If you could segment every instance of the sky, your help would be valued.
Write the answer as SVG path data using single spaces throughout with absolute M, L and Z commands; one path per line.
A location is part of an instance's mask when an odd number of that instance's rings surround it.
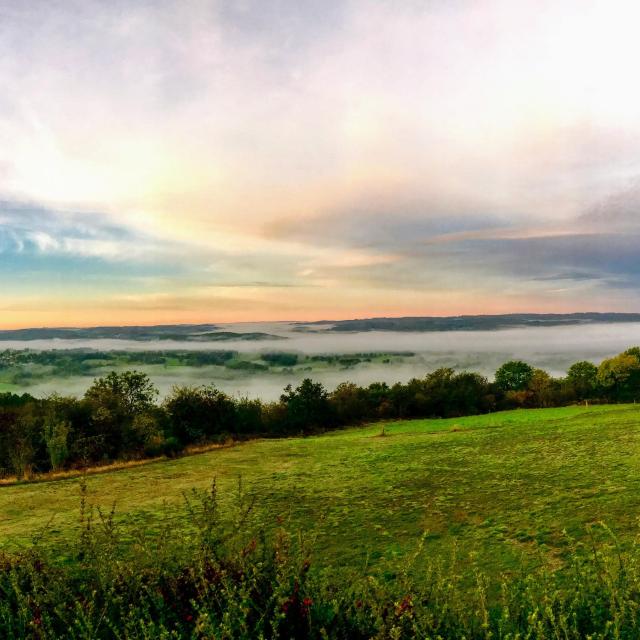
M 0 0 L 0 325 L 4 327 L 332 319 L 357 317 L 525 312 L 640 311 L 640 85 L 638 79 L 640 4 L 630 0 L 267 0 Z

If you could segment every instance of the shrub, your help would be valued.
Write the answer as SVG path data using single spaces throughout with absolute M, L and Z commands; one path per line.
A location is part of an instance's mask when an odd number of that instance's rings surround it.
M 47 451 L 49 455 L 52 470 L 56 471 L 62 468 L 66 462 L 69 455 L 68 444 L 68 438 L 70 430 L 70 422 L 63 420 L 57 420 L 54 418 L 45 422 L 43 432 Z
M 38 545 L 15 555 L 0 554 L 0 637 L 9 640 L 55 640 L 65 638 L 80 640 L 183 638 L 363 639 L 412 638 L 487 640 L 491 638 L 543 640 L 550 638 L 608 640 L 637 638 L 640 619 L 640 547 L 622 551 L 607 528 L 600 527 L 606 541 L 586 548 L 567 537 L 562 567 L 552 570 L 542 566 L 530 573 L 491 581 L 482 570 L 482 558 L 458 558 L 454 549 L 433 559 L 424 548 L 425 536 L 416 541 L 415 554 L 363 574 L 340 568 L 319 569 L 315 565 L 313 540 L 301 535 L 293 535 L 282 526 L 273 531 L 260 526 L 253 503 L 240 485 L 229 509 L 221 510 L 215 482 L 209 491 L 193 491 L 186 496 L 182 517 L 189 520 L 192 535 L 184 536 L 172 526 L 174 514 L 167 514 L 156 535 L 149 535 L 143 522 L 138 530 L 121 526 L 113 509 L 106 513 L 90 506 L 85 484 L 81 484 L 80 533 L 75 545 L 68 547 L 73 557 L 60 558 Z

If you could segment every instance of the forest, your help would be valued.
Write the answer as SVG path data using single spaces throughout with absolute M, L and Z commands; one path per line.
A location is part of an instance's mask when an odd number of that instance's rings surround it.
M 28 394 L 0 393 L 0 474 L 22 480 L 35 474 L 107 464 L 116 461 L 178 455 L 191 446 L 262 437 L 281 437 L 311 434 L 347 426 L 384 420 L 467 416 L 508 409 L 554 407 L 580 403 L 610 403 L 635 402 L 640 396 L 640 347 L 634 347 L 597 365 L 587 361 L 573 363 L 563 378 L 554 378 L 544 371 L 517 360 L 507 362 L 497 370 L 493 382 L 477 373 L 441 368 L 406 383 L 374 383 L 364 387 L 345 381 L 331 390 L 307 377 L 297 387 L 287 386 L 277 401 L 267 402 L 255 398 L 230 396 L 211 385 L 176 386 L 162 402 L 158 402 L 158 391 L 146 374 L 136 371 L 113 372 L 96 379 L 81 399 L 54 394 L 44 398 L 35 398 Z M 288 364 L 287 356 L 273 354 L 272 360 Z

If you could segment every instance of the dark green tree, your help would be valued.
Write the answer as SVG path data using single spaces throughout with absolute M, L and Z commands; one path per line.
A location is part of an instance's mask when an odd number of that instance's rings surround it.
M 367 415 L 367 403 L 366 390 L 355 384 L 346 382 L 338 385 L 334 391 L 330 394 L 330 401 L 337 420 L 341 425 L 355 424 L 365 419 Z
M 581 361 L 573 364 L 567 371 L 567 381 L 576 395 L 577 399 L 587 399 L 593 397 L 596 391 L 597 385 L 597 379 L 598 367 L 589 361 Z
M 127 371 L 120 373 L 113 371 L 106 376 L 95 380 L 91 387 L 85 392 L 85 399 L 100 404 L 111 404 L 115 402 L 127 412 L 133 414 L 140 413 L 151 409 L 158 394 L 157 390 L 147 375 L 136 371 Z
M 447 415 L 454 415 L 459 416 L 483 413 L 491 410 L 494 406 L 495 400 L 494 396 L 490 393 L 490 387 L 487 379 L 479 374 L 471 372 L 460 372 L 452 379 L 452 408 Z
M 235 401 L 234 431 L 239 434 L 258 434 L 263 431 L 263 403 L 258 399 L 254 399 L 246 397 L 242 397 Z
M 171 434 L 183 445 L 204 440 L 234 431 L 234 417 L 235 410 L 233 400 L 224 393 L 211 385 L 195 387 L 174 387 L 171 393 L 166 399 L 163 406 L 168 416 Z
M 295 432 L 312 430 L 318 428 L 324 428 L 330 426 L 332 422 L 332 413 L 327 391 L 321 383 L 316 383 L 306 377 L 298 387 L 294 389 L 289 385 L 285 388 L 280 400 L 282 404 L 286 406 L 287 424 L 287 430 Z
M 11 467 L 18 480 L 28 478 L 31 474 L 36 455 L 41 424 L 36 412 L 34 405 L 25 405 L 20 411 L 9 432 L 7 452 Z
M 534 374 L 534 369 L 529 365 L 522 361 L 509 361 L 501 366 L 496 372 L 495 377 L 496 384 L 500 390 L 504 392 L 511 391 L 521 391 L 527 388 Z
M 93 441 L 100 444 L 103 456 L 108 458 L 125 457 L 144 452 L 146 434 L 140 428 L 140 416 L 153 413 L 156 408 L 154 402 L 158 392 L 146 374 L 134 371 L 127 371 L 120 373 L 112 372 L 104 378 L 96 379 L 83 398 L 90 408 L 90 436 Z

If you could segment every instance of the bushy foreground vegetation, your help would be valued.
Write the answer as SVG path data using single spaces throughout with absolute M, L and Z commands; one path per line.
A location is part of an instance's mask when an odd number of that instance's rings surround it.
M 104 638 L 156 639 L 161 638 L 381 638 L 548 639 L 636 639 L 640 630 L 640 548 L 621 551 L 605 526 L 606 542 L 581 544 L 566 537 L 559 566 L 506 575 L 496 582 L 483 573 L 476 557 L 461 557 L 454 548 L 440 560 L 429 557 L 421 539 L 416 539 L 413 553 L 406 561 L 364 573 L 317 566 L 313 538 L 302 533 L 289 532 L 284 521 L 274 530 L 265 529 L 253 518 L 253 503 L 239 487 L 231 510 L 220 510 L 215 483 L 210 490 L 187 493 L 181 516 L 188 528 L 177 533 L 170 518 L 157 536 L 148 537 L 144 527 L 124 529 L 116 523 L 113 510 L 105 512 L 90 506 L 85 486 L 81 481 L 80 527 L 71 562 L 63 562 L 36 544 L 20 554 L 0 555 L 0 637 L 7 640 L 71 638 L 93 640 Z
M 640 348 L 633 348 L 596 366 L 588 362 L 574 363 L 564 379 L 554 379 L 545 372 L 520 361 L 507 362 L 497 371 L 493 383 L 478 374 L 443 368 L 403 384 L 374 383 L 365 388 L 345 382 L 330 393 L 319 383 L 306 379 L 296 388 L 286 387 L 279 401 L 270 403 L 248 398 L 232 398 L 212 386 L 176 387 L 160 406 L 156 403 L 157 391 L 146 375 L 135 371 L 111 374 L 96 380 L 81 399 L 53 395 L 46 399 L 36 399 L 28 395 L 0 394 L 0 473 L 13 474 L 20 480 L 35 472 L 45 472 L 159 455 L 174 455 L 190 445 L 224 441 L 228 439 L 313 433 L 330 428 L 380 420 L 426 417 L 450 417 L 479 414 L 515 407 L 554 407 L 581 401 L 604 402 L 630 402 L 640 395 Z
M 632 404 L 511 411 L 464 418 L 391 422 L 373 425 L 302 438 L 262 439 L 205 453 L 86 477 L 83 517 L 78 517 L 78 480 L 0 486 L 0 546 L 6 553 L 0 562 L 0 626 L 0 637 L 153 638 L 295 637 L 380 638 L 638 638 L 637 517 L 640 492 L 640 409 Z M 609 522 L 619 538 L 618 544 L 597 521 Z M 218 499 L 206 490 L 215 474 Z M 102 516 L 90 503 L 105 505 Z

